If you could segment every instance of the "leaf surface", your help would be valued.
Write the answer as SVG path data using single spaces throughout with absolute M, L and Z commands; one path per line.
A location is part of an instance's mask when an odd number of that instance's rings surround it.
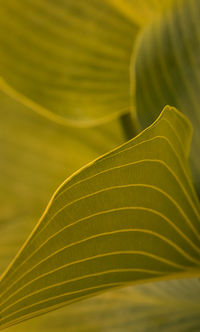
M 147 24 L 153 19 L 167 9 L 173 4 L 174 0 L 139 0 L 141 1 L 135 0 L 119 0 L 117 1 L 113 0 L 109 0 L 111 4 L 115 7 L 128 18 L 132 20 L 134 23 L 141 27 L 145 26 Z
M 5 95 L 0 93 L 1 114 L 0 129 L 0 149 L 1 153 L 0 172 L 0 208 L 1 212 L 0 219 L 0 272 L 4 270 L 23 243 L 43 211 L 52 194 L 61 182 L 68 176 L 85 164 L 120 144 L 124 143 L 124 136 L 120 121 L 116 120 L 104 125 L 94 128 L 70 128 L 57 124 L 34 113 L 24 106 Z
M 172 280 L 141 285 L 127 287 L 102 294 L 90 299 L 79 302 L 54 312 L 41 316 L 36 319 L 14 326 L 9 329 L 12 332 L 22 332 L 27 331 L 34 332 L 41 331 L 48 332 L 52 331 L 61 332 L 67 331 L 74 332 L 79 331 L 83 332 L 104 331 L 106 332 L 120 330 L 122 331 L 147 332 L 163 331 L 184 332 L 198 331 L 200 325 L 199 318 L 199 302 L 200 284 L 198 279 L 185 279 L 183 280 Z
M 187 163 L 191 133 L 191 127 L 185 118 L 173 108 L 166 107 L 156 122 L 136 138 L 89 164 L 64 182 L 55 193 L 40 221 L 13 262 L 2 277 L 0 288 L 2 298 L 1 323 L 3 327 L 8 326 L 113 288 L 150 281 L 197 276 L 200 272 L 199 221 L 199 203 L 192 184 Z
M 136 25 L 121 14 L 106 0 L 86 0 L 82 1 L 66 0 L 47 0 L 43 1 L 37 0 L 2 0 L 1 4 L 0 25 L 0 74 L 2 78 L 0 82 L 0 89 L 24 103 L 36 111 L 57 122 L 75 126 L 87 126 L 106 121 L 130 111 L 130 59 L 133 45 L 138 29 Z
M 193 139 L 191 149 L 191 167 L 197 191 L 200 193 L 200 132 L 200 74 L 200 27 L 199 23 L 200 19 L 200 4 L 198 0 L 184 1 L 175 1 L 172 9 L 163 13 L 161 17 L 145 28 L 138 41 L 136 56 L 134 64 L 134 75 L 136 83 L 136 90 L 135 95 L 137 112 L 139 120 L 143 128 L 151 124 L 161 111 L 164 105 L 168 104 L 176 106 L 179 110 L 186 114 L 192 123 L 194 130 Z

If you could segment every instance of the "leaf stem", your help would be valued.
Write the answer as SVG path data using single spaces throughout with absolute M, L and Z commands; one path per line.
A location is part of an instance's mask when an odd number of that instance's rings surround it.
M 133 117 L 132 113 L 130 112 L 122 115 L 121 114 L 120 120 L 125 136 L 126 140 L 129 140 L 134 137 L 140 132 L 138 122 L 137 124 L 137 119 Z

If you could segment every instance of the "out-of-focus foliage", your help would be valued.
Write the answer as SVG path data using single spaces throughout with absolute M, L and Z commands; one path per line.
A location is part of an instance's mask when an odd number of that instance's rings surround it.
M 130 109 L 129 67 L 132 48 L 138 28 L 134 23 L 126 19 L 123 15 L 113 8 L 107 0 L 55 0 L 20 0 L 2 0 L 1 5 L 0 28 L 0 55 L 1 59 L 0 66 L 0 74 L 6 82 L 1 83 L 2 87 L 7 90 L 6 83 L 29 99 L 32 108 L 38 111 L 42 105 L 45 116 L 53 117 L 57 121 L 77 126 L 90 125 L 94 122 L 113 117 Z
M 138 26 L 141 27 L 145 26 L 147 24 L 153 20 L 171 7 L 175 1 L 175 0 L 139 0 L 141 1 L 135 0 L 109 0 L 112 5 L 121 13 L 123 14 Z M 176 0 L 178 1 L 183 1 L 181 0 Z

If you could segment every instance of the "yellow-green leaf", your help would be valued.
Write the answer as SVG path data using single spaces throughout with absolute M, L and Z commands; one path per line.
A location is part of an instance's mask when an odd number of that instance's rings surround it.
M 42 117 L 8 97 L 0 93 L 1 114 L 0 129 L 0 149 L 1 153 L 0 172 L 0 244 L 0 273 L 4 270 L 23 243 L 43 211 L 52 194 L 61 182 L 76 170 L 95 158 L 124 142 L 123 130 L 120 121 L 116 120 L 102 126 L 84 129 L 68 128 L 57 124 Z
M 141 27 L 142 27 L 147 24 L 153 19 L 167 9 L 173 4 L 174 0 L 139 0 L 141 1 L 135 0 L 109 0 L 111 4 L 115 7 L 128 18 L 132 20 L 134 23 Z
M 128 20 L 113 7 L 108 0 L 86 0 L 82 1 L 66 0 L 20 0 L 1 0 L 0 27 L 0 77 L 0 89 L 17 98 L 34 110 L 58 122 L 79 126 L 92 125 L 97 122 L 112 118 L 130 110 L 130 61 L 133 45 L 138 29 L 136 25 Z
M 163 13 L 163 15 L 144 30 L 140 37 L 137 47 L 137 53 L 134 65 L 134 70 L 136 85 L 136 105 L 138 117 L 143 128 L 152 123 L 166 104 L 174 105 L 181 111 L 186 114 L 191 121 L 194 129 L 194 133 L 191 151 L 191 167 L 198 193 L 200 193 L 200 95 L 200 4 L 199 0 L 183 0 L 175 2 L 172 9 Z
M 2 327 L 8 326 L 113 288 L 150 281 L 197 276 L 200 272 L 200 262 L 199 203 L 192 185 L 187 163 L 191 133 L 191 128 L 185 117 L 173 108 L 166 107 L 156 122 L 136 138 L 91 163 L 69 178 L 58 188 L 39 222 L 13 262 L 2 277 L 0 288 L 2 298 L 1 305 L 1 321 Z
M 183 280 L 171 280 L 163 282 L 159 282 L 143 285 L 131 286 L 101 294 L 91 299 L 85 300 L 46 315 L 41 316 L 34 320 L 28 321 L 10 328 L 9 332 L 27 332 L 25 331 L 36 332 L 40 331 L 47 332 L 65 332 L 63 331 L 76 332 L 113 331 L 142 332 L 153 332 L 157 331 L 170 332 L 195 332 L 199 331 L 200 321 L 199 314 L 200 304 L 199 306 L 200 283 L 198 279 L 187 279 Z

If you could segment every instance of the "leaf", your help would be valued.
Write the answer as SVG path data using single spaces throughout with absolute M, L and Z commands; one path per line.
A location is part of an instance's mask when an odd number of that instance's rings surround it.
M 22 324 L 14 326 L 10 328 L 10 332 L 19 332 L 28 331 L 32 332 L 41 331 L 45 332 L 56 331 L 56 332 L 67 331 L 73 332 L 78 331 L 85 332 L 92 331 L 117 331 L 115 330 L 141 332 L 167 331 L 190 332 L 199 330 L 199 298 L 200 284 L 198 279 L 187 279 L 183 280 L 173 280 L 153 283 L 120 289 L 102 294 L 90 299 L 76 303 L 72 305 L 54 312 L 41 316 L 34 320 L 28 321 Z
M 141 27 L 145 26 L 147 24 L 153 19 L 164 11 L 172 6 L 174 0 L 139 0 L 141 1 L 133 0 L 109 0 L 111 4 L 115 7 L 122 13 L 136 24 Z
M 0 128 L 0 149 L 1 153 L 0 172 L 0 209 L 1 213 L 0 218 L 0 273 L 4 270 L 23 243 L 43 211 L 51 195 L 62 181 L 73 172 L 98 156 L 112 149 L 124 141 L 124 136 L 120 121 L 116 120 L 102 126 L 87 129 L 67 128 L 50 121 L 34 113 L 0 92 L 1 115 Z
M 59 123 L 63 123 L 70 126 L 87 126 L 110 120 L 130 110 L 130 76 L 129 67 L 133 44 L 138 30 L 137 26 L 128 20 L 105 0 L 86 0 L 82 1 L 66 0 L 21 0 L 2 0 L 1 4 L 0 27 L 0 57 L 1 61 L 0 72 L 0 89 L 24 103 L 35 111 Z
M 137 112 L 139 120 L 143 128 L 151 124 L 162 109 L 164 105 L 169 104 L 175 106 L 188 116 L 194 128 L 194 133 L 191 151 L 191 167 L 197 191 L 200 195 L 200 129 L 200 112 L 199 108 L 200 102 L 200 38 L 200 28 L 199 24 L 200 18 L 200 4 L 198 0 L 184 1 L 176 1 L 172 10 L 166 12 L 158 19 L 145 29 L 138 42 L 136 56 L 134 64 L 134 70 L 136 85 L 136 90 L 135 95 Z
M 192 185 L 186 159 L 188 152 L 191 133 L 191 127 L 184 117 L 173 108 L 167 106 L 156 122 L 136 138 L 91 163 L 69 178 L 58 188 L 39 222 L 21 250 L 2 277 L 0 288 L 2 298 L 1 309 L 1 323 L 3 328 L 30 318 L 110 289 L 127 285 L 168 279 L 198 276 L 200 272 L 199 223 L 199 203 Z
M 185 332 L 198 331 L 200 326 L 199 317 L 199 298 L 200 284 L 198 279 L 186 279 L 184 280 L 173 280 L 153 283 L 120 289 L 102 294 L 95 297 L 72 305 L 55 312 L 45 315 L 11 328 L 10 332 L 21 332 L 26 331 L 35 332 L 40 330 L 44 332 L 57 331 L 55 332 L 68 331 L 73 332 L 78 331 L 82 332 L 105 331 L 120 331 L 149 332 L 162 331 Z

